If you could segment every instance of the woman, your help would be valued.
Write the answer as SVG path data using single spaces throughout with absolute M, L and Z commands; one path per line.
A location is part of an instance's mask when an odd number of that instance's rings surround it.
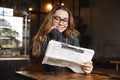
M 70 44 L 70 45 L 79 46 L 79 39 L 78 41 L 79 32 L 75 30 L 73 17 L 71 11 L 67 8 L 64 6 L 58 5 L 54 7 L 49 13 L 44 20 L 40 27 L 40 28 L 35 36 L 34 35 L 32 49 L 31 60 L 33 64 L 41 63 L 42 62 L 42 58 L 43 58 L 48 44 L 50 40 L 54 40 Z M 91 72 L 93 68 L 92 61 L 87 61 L 89 62 L 84 63 L 81 67 L 85 73 L 91 73 Z M 50 71 L 54 71 L 54 69 L 59 70 L 59 69 L 62 70 L 67 70 L 66 68 L 62 69 L 64 68 L 58 67 L 56 68 L 55 66 L 51 66 L 45 65 L 45 69 L 49 71 L 50 69 Z

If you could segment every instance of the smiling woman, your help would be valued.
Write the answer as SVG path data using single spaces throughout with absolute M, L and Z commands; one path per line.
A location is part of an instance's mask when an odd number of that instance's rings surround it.
M 55 28 L 61 32 L 63 32 L 68 26 L 68 20 L 69 22 L 68 13 L 66 11 L 62 10 L 57 10 L 54 15 L 53 18 L 53 28 Z M 63 14 L 62 16 L 60 15 Z
M 45 18 L 38 31 L 34 37 L 33 38 L 32 51 L 30 55 L 30 57 L 33 65 L 34 64 L 39 64 L 43 65 L 41 61 L 41 56 L 44 56 L 46 52 L 47 47 L 50 40 L 55 40 L 61 42 L 71 44 L 69 45 L 79 46 L 79 33 L 75 28 L 74 24 L 74 20 L 71 12 L 66 6 L 58 5 L 56 5 L 48 14 Z M 44 69 L 43 70 L 52 72 L 57 71 L 71 71 L 67 68 L 59 67 L 56 66 L 44 65 Z M 85 63 L 81 66 L 80 66 L 86 74 L 87 73 L 91 73 L 91 72 L 93 68 L 92 61 L 88 61 Z

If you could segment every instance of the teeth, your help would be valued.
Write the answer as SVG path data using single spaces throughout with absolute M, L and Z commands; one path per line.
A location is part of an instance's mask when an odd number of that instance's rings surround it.
M 57 27 L 59 29 L 63 29 L 61 27 Z

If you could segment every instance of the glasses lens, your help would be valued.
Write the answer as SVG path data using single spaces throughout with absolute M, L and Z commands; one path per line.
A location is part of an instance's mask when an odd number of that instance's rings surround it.
M 53 17 L 56 22 L 60 22 L 60 17 L 56 16 Z
M 68 23 L 68 19 L 64 18 L 65 19 L 62 19 L 58 16 L 53 16 L 53 17 L 56 23 L 57 22 L 58 23 L 62 21 L 63 24 L 67 24 Z

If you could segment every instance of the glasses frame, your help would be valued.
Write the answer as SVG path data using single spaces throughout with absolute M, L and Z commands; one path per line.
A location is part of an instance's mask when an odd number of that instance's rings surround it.
M 62 20 L 62 23 L 66 25 L 67 23 L 68 25 L 68 20 L 66 20 L 64 19 L 66 18 L 62 19 L 58 16 L 53 16 L 53 18 L 56 23 L 60 23 Z

